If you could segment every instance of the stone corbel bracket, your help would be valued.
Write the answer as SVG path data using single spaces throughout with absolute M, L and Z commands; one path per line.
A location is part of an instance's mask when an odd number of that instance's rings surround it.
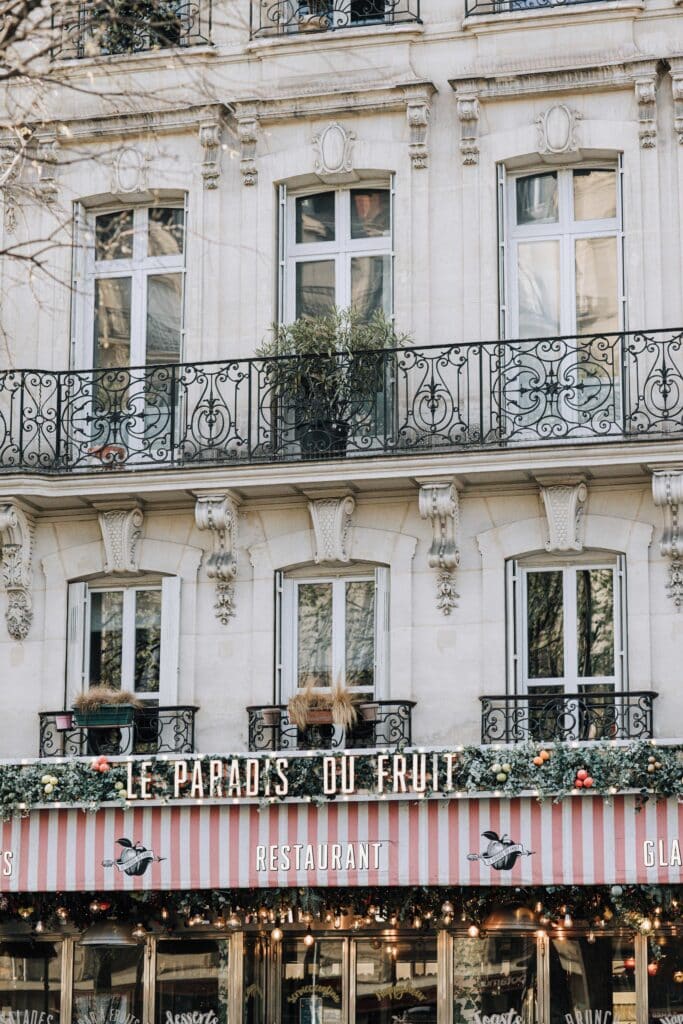
M 6 623 L 8 632 L 11 638 L 18 641 L 24 640 L 28 634 L 32 622 L 33 610 L 31 591 L 32 581 L 32 561 L 35 523 L 34 518 L 13 503 L 0 505 L 0 564 L 3 582 L 7 595 Z
M 235 600 L 235 581 L 237 574 L 236 552 L 238 525 L 238 501 L 229 493 L 205 495 L 197 497 L 195 507 L 195 523 L 200 530 L 210 530 L 213 537 L 213 551 L 208 557 L 205 564 L 208 578 L 216 581 L 216 600 L 214 606 L 216 618 L 225 626 L 236 613 Z
M 657 126 L 656 121 L 656 76 L 638 77 L 635 82 L 635 91 L 638 108 L 639 128 L 639 136 L 641 148 L 648 149 L 656 147 Z
M 221 139 L 222 123 L 219 118 L 208 118 L 199 124 L 199 141 L 204 153 L 201 168 L 202 179 L 206 190 L 212 190 L 218 188 L 221 170 L 220 164 L 221 152 Z
M 665 521 L 660 543 L 660 553 L 669 560 L 669 576 L 666 588 L 678 611 L 683 607 L 683 536 L 681 532 L 680 506 L 683 502 L 683 468 L 674 470 L 654 471 L 652 481 L 653 499 L 656 506 L 663 508 Z
M 679 60 L 671 60 L 671 72 L 672 90 L 674 106 L 674 130 L 677 136 L 679 145 L 683 145 L 683 61 Z
M 258 103 L 254 101 L 235 104 L 234 113 L 237 135 L 240 146 L 240 171 L 244 186 L 253 186 L 257 184 L 258 174 L 256 155 L 260 124 L 258 114 Z
M 455 573 L 460 561 L 460 555 L 457 545 L 457 539 L 459 524 L 459 494 L 453 482 L 441 482 L 421 485 L 419 493 L 419 510 L 421 518 L 431 520 L 432 532 L 432 542 L 428 555 L 429 567 L 437 570 L 437 605 L 444 615 L 449 615 L 457 603 L 458 595 L 455 590 Z
M 406 104 L 406 116 L 410 134 L 409 149 L 411 164 L 414 169 L 425 169 L 428 165 L 429 151 L 428 147 L 429 125 L 431 114 L 431 100 L 435 90 L 434 86 L 430 83 L 404 87 L 404 93 Z
M 573 478 L 560 481 L 537 479 L 540 486 L 540 495 L 544 509 L 548 533 L 548 540 L 545 545 L 547 552 L 579 552 L 583 550 L 583 518 L 588 492 L 584 478 Z
M 462 157 L 463 165 L 477 165 L 479 161 L 479 130 L 480 108 L 479 98 L 474 90 L 457 91 L 456 98 L 456 106 L 458 119 L 460 123 L 460 141 L 459 146 Z
M 355 508 L 355 499 L 349 495 L 338 497 L 325 497 L 308 501 L 308 507 L 315 539 L 315 549 L 314 560 L 316 564 L 330 562 L 349 563 L 350 557 L 347 545 L 352 515 Z
M 142 535 L 144 513 L 138 505 L 132 508 L 108 510 L 99 513 L 98 519 L 105 552 L 104 572 L 112 574 L 134 573 L 139 571 L 138 552 L 138 543 Z
M 58 194 L 57 177 L 57 172 L 59 160 L 59 144 L 55 135 L 39 138 L 36 153 L 36 158 L 38 165 L 39 180 L 36 191 L 40 199 L 47 204 L 55 203 Z

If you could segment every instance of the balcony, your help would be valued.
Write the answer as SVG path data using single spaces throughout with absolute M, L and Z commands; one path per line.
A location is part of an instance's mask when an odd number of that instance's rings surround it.
M 415 701 L 399 701 L 381 700 L 368 703 L 369 714 L 362 716 L 352 730 L 344 730 L 332 725 L 312 725 L 302 731 L 289 720 L 286 705 L 261 705 L 248 707 L 248 751 L 320 749 L 354 749 L 387 747 L 392 748 L 410 746 L 412 739 L 412 711 Z
M 564 8 L 568 6 L 574 6 L 589 2 L 595 2 L 595 0 L 465 0 L 465 8 L 466 16 L 481 15 L 493 15 L 509 13 L 530 12 L 556 7 Z
M 547 691 L 532 694 L 491 696 L 481 696 L 481 744 L 538 741 L 646 740 L 653 738 L 653 703 L 658 694 L 650 691 L 620 691 L 571 694 Z
M 138 53 L 172 47 L 187 47 L 211 42 L 211 0 L 91 0 L 86 3 L 66 3 L 59 6 L 59 14 L 53 18 L 53 28 L 58 32 L 58 41 L 53 51 L 53 59 L 77 59 L 88 57 Z
M 683 331 L 659 331 L 406 348 L 320 357 L 298 357 L 297 373 L 284 372 L 281 365 L 288 357 L 73 371 L 9 370 L 0 372 L 0 473 L 57 473 L 223 466 L 443 453 L 604 442 L 670 441 L 678 444 L 683 438 Z M 333 398 L 313 382 L 321 380 L 321 360 L 330 360 L 328 377 L 336 382 Z M 286 394 L 277 382 L 298 377 L 299 392 Z M 307 365 L 311 365 L 311 385 L 306 387 Z
M 193 706 L 159 707 L 152 706 L 136 710 L 133 723 L 128 726 L 97 728 L 78 727 L 74 725 L 70 711 L 45 712 L 39 713 L 39 757 L 64 757 L 107 754 L 115 755 L 138 754 L 185 754 L 195 752 L 195 716 L 198 708 Z
M 420 0 L 251 0 L 250 11 L 250 34 L 252 38 L 274 36 L 288 36 L 300 34 L 333 32 L 340 29 L 357 28 L 380 25 L 386 26 L 420 21 Z

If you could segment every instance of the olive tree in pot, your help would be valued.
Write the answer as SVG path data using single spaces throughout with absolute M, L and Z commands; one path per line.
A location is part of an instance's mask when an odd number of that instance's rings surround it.
M 310 456 L 345 455 L 351 434 L 363 437 L 362 448 L 370 448 L 372 441 L 384 428 L 378 421 L 379 396 L 389 387 L 390 351 L 410 342 L 409 335 L 397 333 L 391 320 L 379 309 L 367 320 L 357 310 L 335 308 L 326 315 L 300 318 L 292 323 L 274 325 L 270 337 L 259 348 L 258 355 L 265 360 L 262 369 L 265 386 L 272 394 L 280 436 L 292 429 L 303 453 Z

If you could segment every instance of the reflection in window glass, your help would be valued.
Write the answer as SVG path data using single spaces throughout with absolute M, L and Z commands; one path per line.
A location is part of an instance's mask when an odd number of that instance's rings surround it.
M 261 1024 L 265 1019 L 266 991 L 268 968 L 266 941 L 262 936 L 246 933 L 243 938 L 244 942 L 244 951 L 243 966 L 244 970 L 243 983 L 243 1024 Z
M 437 1024 L 437 951 L 435 938 L 378 937 L 356 941 L 356 997 L 355 1024 L 394 1024 L 398 1021 L 408 1024 Z
M 563 598 L 563 574 L 561 570 L 530 572 L 526 573 L 527 591 L 527 621 L 528 675 L 529 679 L 538 679 L 561 678 L 564 674 L 564 621 Z
M 614 614 L 613 571 L 609 569 L 580 569 L 576 573 L 577 589 L 577 621 L 578 673 L 579 677 L 610 676 L 614 675 Z
M 544 337 L 560 333 L 560 250 L 558 241 L 544 240 L 546 241 L 520 242 L 517 247 L 518 273 L 518 298 L 519 336 L 523 338 Z
M 182 274 L 177 274 L 148 275 L 147 283 L 146 350 L 148 364 L 178 363 L 180 357 L 182 310 Z
M 298 686 L 330 687 L 332 683 L 332 624 L 333 591 L 331 583 L 312 583 L 298 585 L 297 649 Z
M 123 628 L 123 591 L 93 591 L 90 596 L 90 648 L 89 681 L 90 685 L 101 684 L 121 689 Z
M 307 243 L 305 244 L 335 241 L 335 192 L 326 192 L 298 198 L 295 205 L 296 231 L 296 244 Z
M 182 254 L 184 250 L 184 210 L 176 208 L 163 208 L 153 207 L 148 210 L 148 256 L 153 257 Z
M 375 311 L 382 310 L 388 316 L 391 310 L 390 289 L 391 260 L 389 256 L 365 256 L 351 258 L 351 305 L 364 319 L 369 320 Z
M 375 582 L 368 580 L 347 582 L 345 586 L 346 598 L 346 673 L 345 686 L 350 687 L 372 687 L 374 674 L 375 610 Z
M 576 320 L 578 333 L 604 333 L 618 330 L 617 241 L 615 236 L 576 240 L 575 254 L 576 266 Z
M 389 191 L 385 189 L 353 189 L 351 193 L 351 235 L 352 239 L 379 237 L 388 237 L 390 233 L 390 198 Z
M 516 182 L 516 213 L 518 225 L 550 223 L 558 222 L 558 183 L 557 174 L 553 172 L 544 174 L 527 176 L 518 178 Z
M 573 175 L 574 205 L 574 219 L 579 220 L 592 220 L 612 218 L 616 217 L 617 211 L 616 180 L 616 172 L 612 170 L 574 170 Z
M 133 253 L 133 211 L 121 211 L 97 216 L 95 220 L 95 257 L 97 261 L 131 258 Z
M 453 1024 L 468 1024 L 484 1018 L 533 1024 L 535 1017 L 536 983 L 536 944 L 533 938 L 501 936 L 482 938 L 454 937 L 454 972 L 453 991 L 454 1011 Z
M 666 1024 L 667 1017 L 678 1022 L 683 1014 L 683 937 L 668 935 L 648 942 L 648 965 L 649 1021 L 653 1024 Z
M 614 937 L 598 937 L 592 944 L 586 939 L 552 939 L 550 943 L 550 990 L 551 1024 L 576 1024 L 585 1018 L 586 1012 L 592 1012 L 593 1022 L 601 1011 L 603 1024 L 636 1024 L 635 965 L 633 940 Z
M 135 625 L 135 691 L 142 693 L 158 693 L 159 688 L 161 631 L 161 589 L 154 590 L 141 590 L 136 592 Z
M 143 991 L 143 971 L 145 948 L 144 944 L 132 946 L 81 946 L 77 944 L 74 951 L 73 1002 L 73 1024 L 140 1024 L 142 1017 Z
M 10 1013 L 19 1015 L 14 1020 L 34 1020 L 44 1024 L 59 1024 L 60 1019 L 61 981 L 61 944 L 38 942 L 24 939 L 12 940 L 0 941 L 0 1020 L 10 1021 Z
M 342 983 L 343 943 L 338 940 L 318 939 L 310 946 L 306 946 L 301 938 L 282 942 L 281 993 L 280 1024 L 342 1024 Z
M 296 266 L 296 318 L 305 316 L 312 317 L 324 315 L 332 311 L 335 304 L 335 264 L 333 260 L 299 262 Z
M 225 939 L 160 941 L 157 950 L 156 986 L 156 1024 L 184 1024 L 188 1021 L 201 1019 L 203 1024 L 228 1024 L 229 986 L 229 941 Z M 187 1015 L 199 1014 L 201 1018 Z
M 131 309 L 131 277 L 98 279 L 95 283 L 94 363 L 95 368 L 125 367 L 130 365 Z

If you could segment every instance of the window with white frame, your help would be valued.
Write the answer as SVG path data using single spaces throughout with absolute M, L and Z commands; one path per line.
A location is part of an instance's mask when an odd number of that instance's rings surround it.
M 282 190 L 283 221 L 283 267 L 281 319 L 290 322 L 300 317 L 325 315 L 335 307 L 352 307 L 368 320 L 377 309 L 388 315 L 392 313 L 392 211 L 391 190 L 388 186 L 360 185 L 349 188 L 319 189 L 289 196 Z
M 505 274 L 506 330 L 511 338 L 526 338 L 603 333 L 617 331 L 623 327 L 622 241 L 620 173 L 617 167 L 581 167 L 544 170 L 511 175 L 501 182 L 507 214 L 504 233 L 507 251 Z
M 351 25 L 356 25 L 376 21 L 384 21 L 387 12 L 385 0 L 305 0 L 297 7 L 297 19 L 299 28 L 317 27 L 328 28 L 341 28 Z
M 380 697 L 385 693 L 388 634 L 388 568 L 359 567 L 342 573 L 303 572 L 278 578 L 280 657 L 280 699 L 286 700 L 304 687 L 326 690 L 340 685 L 362 695 Z

